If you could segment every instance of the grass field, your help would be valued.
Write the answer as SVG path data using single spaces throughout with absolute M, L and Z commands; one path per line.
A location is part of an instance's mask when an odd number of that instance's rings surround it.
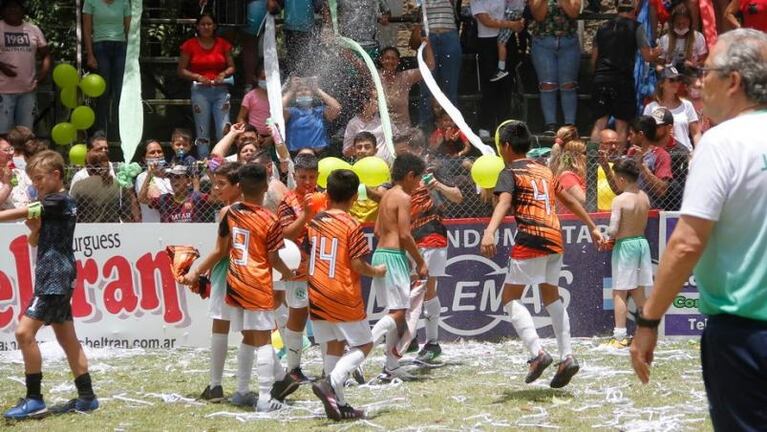
M 518 341 L 507 341 L 501 344 L 469 342 L 443 345 L 445 367 L 417 371 L 424 380 L 385 386 L 364 386 L 347 389 L 347 397 L 355 406 L 367 408 L 369 419 L 350 423 L 335 423 L 324 418 L 321 405 L 308 387 L 299 389 L 289 400 L 291 407 L 279 413 L 266 415 L 243 411 L 226 404 L 206 404 L 194 400 L 208 381 L 208 353 L 200 349 L 180 349 L 168 351 L 114 350 L 88 350 L 94 384 L 103 408 L 91 414 L 72 414 L 24 422 L 0 424 L 18 430 L 78 431 L 200 431 L 277 430 L 284 427 L 291 431 L 318 430 L 344 431 L 367 430 L 543 430 L 698 431 L 711 429 L 700 371 L 698 343 L 690 341 L 663 342 L 656 353 L 651 384 L 640 385 L 630 370 L 627 352 L 598 347 L 600 340 L 581 339 L 574 341 L 575 352 L 581 364 L 581 371 L 565 389 L 553 390 L 548 387 L 553 367 L 536 383 L 525 385 L 523 380 L 526 370 L 525 357 Z M 49 405 L 72 398 L 75 392 L 63 355 L 57 345 L 48 343 L 41 346 L 44 356 L 44 394 Z M 22 363 L 18 352 L 0 352 L 0 405 L 10 407 L 24 392 Z M 226 364 L 224 387 L 227 394 L 233 392 L 236 350 L 231 349 Z M 318 349 L 312 348 L 305 353 L 306 372 L 319 375 L 321 367 Z M 366 363 L 367 375 L 374 376 L 384 359 L 378 349 Z M 546 340 L 543 345 L 552 352 L 556 351 L 554 340 Z

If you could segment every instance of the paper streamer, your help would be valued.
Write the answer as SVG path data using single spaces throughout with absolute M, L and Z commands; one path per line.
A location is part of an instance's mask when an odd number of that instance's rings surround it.
M 279 129 L 280 135 L 285 138 L 285 122 L 283 114 L 282 94 L 279 65 L 277 53 L 274 16 L 270 13 L 267 13 L 265 19 L 265 29 L 263 42 L 264 56 L 264 68 L 266 76 L 267 86 L 267 93 L 270 110 L 271 119 Z
M 357 42 L 352 39 L 339 35 L 337 15 L 337 0 L 328 0 L 332 24 L 335 34 L 339 36 L 343 45 L 352 50 L 362 57 L 370 73 L 378 95 L 377 99 L 380 117 L 384 134 L 384 138 L 385 144 L 391 155 L 395 155 L 392 133 L 391 123 L 383 87 L 375 64 L 369 55 Z
M 129 162 L 133 157 L 142 137 L 144 121 L 141 88 L 141 77 L 139 60 L 140 50 L 140 41 L 141 19 L 143 10 L 142 1 L 132 1 L 131 6 L 131 23 L 128 35 L 125 68 L 119 106 L 119 131 L 124 161 Z
M 417 280 L 411 285 L 410 300 L 410 306 L 406 313 L 406 327 L 403 334 L 396 345 L 394 354 L 400 357 L 404 355 L 411 342 L 416 335 L 418 330 L 417 326 L 423 307 L 426 290 L 426 280 Z
M 432 95 L 474 147 L 478 149 L 483 155 L 496 155 L 495 151 L 489 146 L 483 143 L 481 139 L 475 134 L 467 124 L 460 112 L 446 96 L 437 84 L 423 58 L 423 51 L 426 43 L 422 43 L 417 52 L 418 67 L 424 81 Z M 424 29 L 427 37 L 429 33 L 428 21 L 426 13 L 426 2 L 421 2 Z

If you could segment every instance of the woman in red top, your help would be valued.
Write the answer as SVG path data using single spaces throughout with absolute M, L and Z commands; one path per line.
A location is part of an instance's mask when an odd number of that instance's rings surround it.
M 586 164 L 586 146 L 583 141 L 576 139 L 568 142 L 563 146 L 559 156 L 559 160 L 555 174 L 557 181 L 557 188 L 566 192 L 578 201 L 581 205 L 585 205 L 586 197 L 586 184 L 585 180 Z M 558 213 L 568 213 L 566 207 L 562 206 L 558 206 Z
M 211 136 L 209 127 L 211 114 L 214 120 L 216 141 L 222 138 L 224 125 L 229 121 L 230 103 L 230 97 L 228 86 L 235 71 L 234 61 L 232 55 L 232 45 L 223 38 L 215 36 L 216 23 L 212 15 L 204 12 L 197 20 L 196 25 L 197 36 L 186 41 L 181 45 L 178 69 L 178 75 L 182 78 L 192 82 L 191 97 L 196 132 L 198 156 L 203 159 L 208 156 Z
M 753 28 L 767 33 L 767 0 L 732 0 L 727 7 L 725 14 L 725 19 L 730 23 L 733 28 Z M 737 20 L 739 15 L 742 21 Z

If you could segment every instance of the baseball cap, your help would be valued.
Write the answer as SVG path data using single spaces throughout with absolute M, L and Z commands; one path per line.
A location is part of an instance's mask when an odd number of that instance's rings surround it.
M 173 165 L 172 167 L 165 170 L 165 174 L 171 176 L 185 176 L 189 175 L 187 166 L 181 165 Z
M 676 78 L 680 77 L 680 74 L 675 66 L 669 65 L 670 66 L 666 66 L 661 72 L 660 75 L 660 79 L 663 80 L 669 79 Z
M 652 111 L 651 115 L 654 119 L 658 126 L 665 125 L 673 125 L 674 121 L 672 113 L 667 109 L 663 107 L 658 107 Z

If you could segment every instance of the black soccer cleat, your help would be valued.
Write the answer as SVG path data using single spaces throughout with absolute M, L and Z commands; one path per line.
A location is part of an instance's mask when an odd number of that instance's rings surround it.
M 354 408 L 348 404 L 338 407 L 341 419 L 344 420 L 365 419 L 365 412 L 361 410 Z
M 271 395 L 272 399 L 282 402 L 291 394 L 295 392 L 299 387 L 299 383 L 294 380 L 290 374 L 286 374 L 284 378 L 274 383 L 271 391 Z
M 296 367 L 288 373 L 295 382 L 299 384 L 305 384 L 310 383 L 314 380 L 306 376 L 303 372 L 300 367 Z
M 335 391 L 333 389 L 328 379 L 323 379 L 312 384 L 313 393 L 318 397 L 323 404 L 327 417 L 333 420 L 338 421 L 342 419 L 341 414 L 336 399 Z
M 565 359 L 559 363 L 557 371 L 550 384 L 550 388 L 561 388 L 567 385 L 571 379 L 579 370 L 579 365 L 576 359 L 572 355 L 568 355 Z
M 439 344 L 435 343 L 427 342 L 423 347 L 416 358 L 416 360 L 425 363 L 433 363 L 436 358 L 440 356 L 442 352 L 441 348 Z
M 529 370 L 527 375 L 525 379 L 525 383 L 531 383 L 538 379 L 544 371 L 553 361 L 552 357 L 545 351 L 541 350 L 536 358 L 527 361 L 529 365 Z
M 208 385 L 201 394 L 199 398 L 206 401 L 213 403 L 219 403 L 224 400 L 224 396 L 223 389 L 221 385 L 219 385 L 212 387 Z

